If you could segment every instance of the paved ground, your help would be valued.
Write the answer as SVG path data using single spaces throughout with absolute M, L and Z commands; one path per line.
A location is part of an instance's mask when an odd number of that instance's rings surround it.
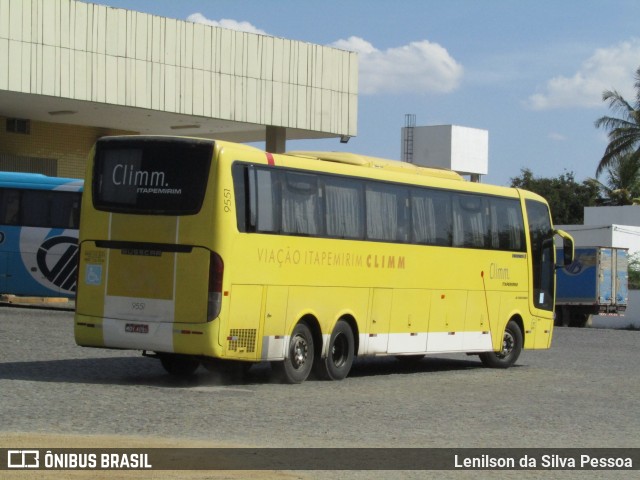
M 0 307 L 0 447 L 33 446 L 51 447 L 96 445 L 104 447 L 138 446 L 363 447 L 640 447 L 640 378 L 638 374 L 640 331 L 556 328 L 552 350 L 524 352 L 516 366 L 507 370 L 484 369 L 475 357 L 448 355 L 425 359 L 411 367 L 390 359 L 358 360 L 351 375 L 342 382 L 308 381 L 300 385 L 285 385 L 272 382 L 269 365 L 255 366 L 244 381 L 226 382 L 202 369 L 194 381 L 178 381 L 167 376 L 156 360 L 141 357 L 137 352 L 88 349 L 75 346 L 72 329 L 73 313 L 68 311 Z M 477 472 L 404 472 L 404 478 L 478 478 Z M 174 477 L 165 472 L 157 478 L 241 478 L 239 473 L 179 474 Z M 319 478 L 312 472 L 262 472 L 258 478 Z M 331 472 L 320 475 L 324 478 L 371 478 L 366 472 Z M 500 478 L 538 478 L 541 472 L 509 472 Z M 585 472 L 562 472 L 563 478 L 584 478 Z M 607 472 L 607 478 L 629 478 L 621 472 Z M 587 477 L 602 478 L 603 472 L 586 473 Z M 377 478 L 397 477 L 377 474 Z

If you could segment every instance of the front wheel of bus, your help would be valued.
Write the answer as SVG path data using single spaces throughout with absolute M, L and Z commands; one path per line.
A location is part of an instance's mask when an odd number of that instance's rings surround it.
M 277 365 L 284 380 L 288 383 L 296 384 L 304 382 L 308 377 L 312 369 L 314 358 L 314 346 L 311 332 L 305 323 L 299 323 L 292 332 L 288 348 L 287 356 L 283 362 L 278 362 Z
M 355 346 L 353 331 L 347 322 L 340 320 L 336 324 L 329 340 L 328 352 L 326 358 L 316 358 L 316 363 L 314 370 L 317 376 L 323 379 L 334 380 L 342 380 L 347 376 L 353 363 Z
M 170 374 L 176 377 L 184 378 L 192 376 L 200 365 L 198 360 L 188 356 L 173 354 L 161 354 L 160 358 L 163 368 Z
M 513 320 L 508 323 L 503 336 L 503 342 L 501 351 L 495 352 L 489 352 L 481 353 L 479 356 L 484 365 L 493 368 L 507 368 L 514 364 L 521 352 L 523 345 L 523 337 L 522 332 L 518 324 Z

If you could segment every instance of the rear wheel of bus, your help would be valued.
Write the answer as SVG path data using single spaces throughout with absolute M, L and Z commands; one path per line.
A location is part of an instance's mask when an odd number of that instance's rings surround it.
M 511 320 L 507 325 L 503 337 L 502 350 L 495 352 L 489 352 L 481 353 L 479 356 L 484 365 L 493 368 L 507 368 L 514 364 L 518 358 L 523 347 L 523 334 L 517 322 Z
M 350 325 L 345 320 L 339 320 L 336 324 L 330 338 L 329 343 L 327 356 L 324 358 L 317 357 L 314 367 L 314 372 L 319 378 L 331 380 L 342 380 L 347 376 L 351 368 L 354 358 L 354 352 L 355 348 L 354 335 Z
M 312 369 L 314 358 L 314 345 L 311 331 L 305 323 L 298 323 L 292 333 L 290 339 L 286 357 L 283 362 L 274 362 L 274 368 L 279 371 L 280 375 L 285 382 L 295 384 L 304 382 L 308 377 Z
M 185 378 L 193 375 L 199 366 L 200 364 L 199 360 L 189 356 L 174 354 L 163 354 L 158 354 L 163 367 L 168 373 L 176 377 Z

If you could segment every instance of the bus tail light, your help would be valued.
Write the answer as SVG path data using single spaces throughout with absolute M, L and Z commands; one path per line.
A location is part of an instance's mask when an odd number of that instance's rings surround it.
M 224 266 L 222 258 L 216 252 L 211 252 L 210 256 L 209 275 L 208 297 L 207 320 L 210 321 L 214 320 L 220 314 L 222 298 L 222 289 Z

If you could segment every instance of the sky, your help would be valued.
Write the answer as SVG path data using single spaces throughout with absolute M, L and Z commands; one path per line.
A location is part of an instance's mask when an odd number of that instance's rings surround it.
M 604 115 L 616 115 L 602 100 L 603 90 L 616 90 L 632 103 L 635 99 L 634 74 L 640 63 L 640 1 L 636 0 L 321 0 L 102 0 L 96 3 L 164 16 L 356 51 L 359 55 L 358 134 L 345 145 L 336 139 L 288 141 L 286 149 L 345 151 L 399 160 L 401 153 L 401 131 L 407 114 L 416 114 L 416 126 L 449 124 L 489 130 L 489 172 L 481 182 L 506 185 L 526 167 L 537 177 L 554 177 L 571 172 L 579 182 L 595 175 L 596 168 L 608 142 L 606 130 L 594 128 L 595 120 Z

